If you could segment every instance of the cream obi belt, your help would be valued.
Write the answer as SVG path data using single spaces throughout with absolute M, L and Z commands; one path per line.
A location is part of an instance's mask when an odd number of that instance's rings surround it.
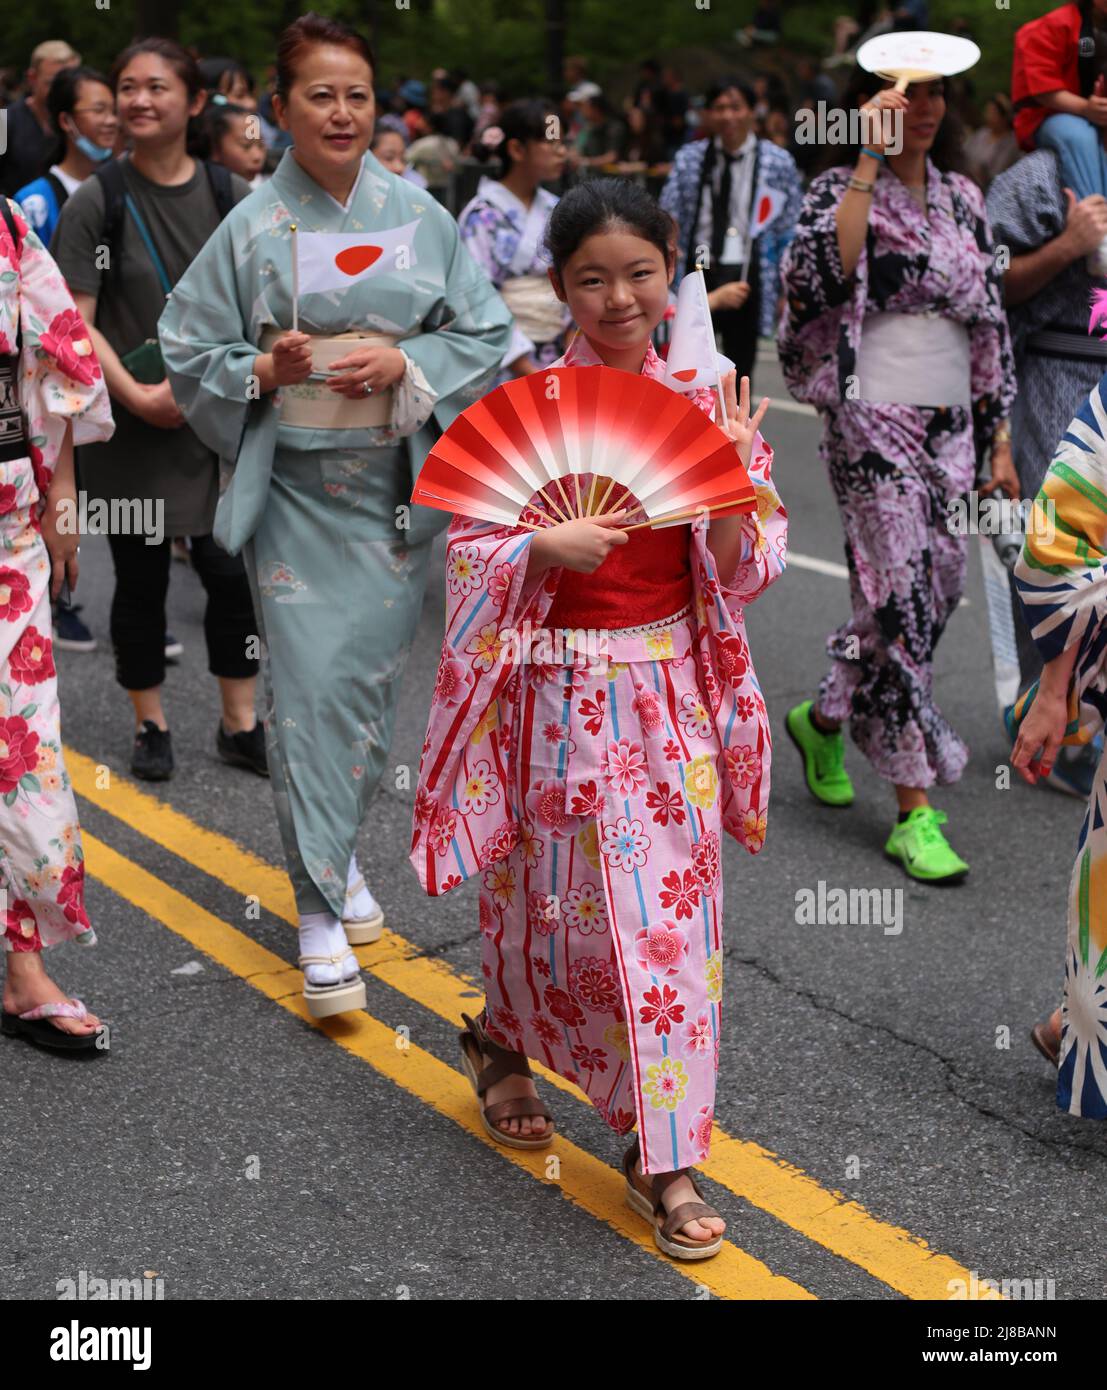
M 857 364 L 861 400 L 879 403 L 898 403 L 932 407 L 971 406 L 971 360 L 969 335 L 965 325 L 933 312 L 919 313 L 877 313 L 864 316 Z
M 565 309 L 554 293 L 548 277 L 544 274 L 518 276 L 506 280 L 499 291 L 522 333 L 537 345 L 551 342 L 563 332 Z
M 323 429 L 359 429 L 387 427 L 392 417 L 393 388 L 375 389 L 371 395 L 352 399 L 330 390 L 324 380 L 308 380 L 303 382 L 278 388 L 281 396 L 280 423 L 287 426 Z M 312 359 L 314 372 L 329 371 L 331 363 L 347 355 L 355 346 L 393 347 L 399 339 L 389 334 L 350 331 L 333 336 L 312 335 Z M 267 352 L 286 329 L 268 325 L 261 333 L 260 350 Z

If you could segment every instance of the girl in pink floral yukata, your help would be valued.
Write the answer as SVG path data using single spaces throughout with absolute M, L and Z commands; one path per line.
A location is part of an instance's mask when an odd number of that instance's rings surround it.
M 0 197 L 0 933 L 6 964 L 0 1031 L 58 1051 L 89 1052 L 98 1048 L 100 1021 L 77 999 L 69 999 L 45 972 L 42 949 L 69 940 L 88 945 L 96 939 L 84 906 L 84 865 L 76 807 L 62 752 L 50 606 L 65 577 L 74 588 L 78 572 L 73 445 L 110 438 L 114 428 L 108 396 L 89 334 L 55 264 L 16 206 Z
M 787 517 L 771 481 L 771 451 L 757 432 L 768 400 L 750 417 L 748 380 L 738 401 L 733 372 L 725 380 L 727 418 L 720 421 L 756 485 L 758 513 L 656 529 L 625 530 L 627 511 L 601 520 L 577 519 L 534 531 L 453 518 L 448 541 L 446 631 L 420 770 L 411 858 L 426 892 L 436 896 L 479 874 L 485 1010 L 461 1035 L 463 1065 L 477 1093 L 485 1130 L 500 1143 L 530 1150 L 553 1141 L 553 1117 L 536 1095 L 528 1055 L 577 1084 L 616 1134 L 638 1133 L 623 1162 L 629 1204 L 652 1223 L 659 1248 L 679 1259 L 705 1258 L 721 1249 L 724 1221 L 704 1200 L 687 1169 L 708 1156 L 714 1112 L 722 987 L 721 831 L 726 830 L 754 854 L 764 846 L 771 734 L 744 631 L 744 607 L 783 572 Z M 555 367 L 599 364 L 660 379 L 665 372 L 650 339 L 665 310 L 674 265 L 675 225 L 644 190 L 622 179 L 596 179 L 572 189 L 555 208 L 546 231 L 552 285 L 581 330 Z M 573 650 L 564 641 L 566 629 L 604 638 Z M 711 414 L 715 397 L 701 390 L 694 403 Z

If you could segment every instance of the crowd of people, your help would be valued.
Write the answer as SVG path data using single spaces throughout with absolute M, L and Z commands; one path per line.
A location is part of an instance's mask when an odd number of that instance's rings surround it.
M 0 164 L 0 683 L 0 883 L 6 895 L 3 1030 L 56 1049 L 90 1049 L 100 1020 L 47 975 L 41 952 L 63 939 L 91 943 L 76 806 L 63 765 L 53 647 L 89 652 L 97 642 L 72 601 L 80 541 L 58 522 L 77 494 L 157 519 L 157 533 L 113 526 L 110 634 L 117 679 L 133 710 L 132 774 L 158 782 L 176 767 L 162 685 L 181 648 L 165 624 L 173 556 L 185 558 L 206 590 L 204 637 L 218 705 L 214 745 L 226 764 L 269 779 L 299 917 L 304 996 L 316 1018 L 365 1006 L 354 945 L 378 939 L 384 918 L 354 853 L 383 769 L 442 513 L 408 507 L 412 476 L 465 408 L 499 384 L 552 369 L 600 365 L 661 381 L 679 285 L 699 271 L 727 367 L 720 388 L 687 395 L 730 439 L 755 488 L 757 511 L 654 530 L 633 526 L 633 498 L 611 515 L 566 517 L 537 497 L 522 527 L 454 516 L 447 535 L 447 623 L 416 792 L 411 863 L 432 895 L 477 879 L 488 1000 L 459 1041 L 487 1131 L 508 1146 L 546 1147 L 556 1131 L 526 1064 L 533 1057 L 581 1085 L 612 1130 L 637 1134 L 623 1161 L 629 1199 L 673 1258 L 700 1259 L 719 1250 L 724 1226 L 688 1171 L 709 1152 L 718 1061 L 723 931 L 720 841 L 724 830 L 755 855 L 766 839 L 772 726 L 745 635 L 744 609 L 783 573 L 788 525 L 752 388 L 759 341 L 774 337 L 789 391 L 817 408 L 849 566 L 851 615 L 827 637 L 828 668 L 809 698 L 781 715 L 815 801 L 840 810 L 854 801 L 842 730 L 896 801 L 883 851 L 918 882 L 960 883 L 969 871 L 929 794 L 960 779 L 970 752 L 934 699 L 934 651 L 964 591 L 968 539 L 947 524 L 951 505 L 971 492 L 1033 498 L 1058 524 L 1032 531 L 1013 577 L 1022 693 L 1003 713 L 1019 772 L 1089 801 L 1071 893 L 1064 1006 L 1033 1028 L 1035 1044 L 1059 1068 L 1058 1103 L 1076 1115 L 1107 1118 L 1102 969 L 1107 943 L 1107 784 L 1101 733 L 1107 707 L 1100 573 L 1107 548 L 1107 345 L 1084 328 L 1092 289 L 1107 320 L 1107 0 L 1067 4 L 1018 31 L 1011 94 L 993 93 L 972 136 L 975 94 L 967 78 L 916 80 L 904 90 L 851 64 L 856 42 L 876 32 L 925 28 L 924 0 L 843 16 L 831 55 L 797 63 L 791 92 L 758 60 L 779 42 L 780 6 L 765 3 L 740 37 L 749 65 L 690 94 L 675 68 L 647 59 L 619 105 L 570 58 L 562 95 L 513 97 L 456 69 L 382 85 L 372 47 L 347 25 L 309 13 L 284 30 L 261 90 L 243 65 L 151 37 L 128 45 L 105 74 L 60 40 L 34 49 Z M 382 247 L 413 237 L 419 277 L 381 261 L 372 274 L 296 284 L 296 236 L 335 247 L 353 231 Z M 498 660 L 504 631 L 602 630 L 610 654 L 583 668 Z M 862 142 L 813 151 L 797 143 L 795 112 L 822 101 L 871 115 Z

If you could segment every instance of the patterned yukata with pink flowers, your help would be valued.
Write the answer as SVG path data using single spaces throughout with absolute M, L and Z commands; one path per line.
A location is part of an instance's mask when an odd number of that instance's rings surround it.
M 950 532 L 949 504 L 968 493 L 1016 394 L 1014 363 L 990 228 L 981 190 L 965 176 L 943 172 L 926 160 L 926 212 L 891 171 L 880 172 L 872 198 L 868 234 L 853 276 L 844 276 L 834 221 L 851 169 L 833 168 L 813 180 L 781 271 L 788 305 L 777 336 L 782 369 L 791 394 L 818 407 L 823 421 L 822 454 L 842 517 L 853 615 L 826 642 L 832 663 L 818 690 L 818 708 L 829 719 L 850 722 L 851 737 L 884 779 L 919 788 L 958 781 L 969 751 L 933 700 L 933 660 L 937 644 L 963 593 L 969 538 Z M 944 316 L 965 326 L 971 351 L 970 409 L 965 406 L 932 407 L 857 399 L 858 357 L 866 315 L 892 313 Z
M 503 1046 L 525 1053 L 580 1086 L 609 1126 L 622 1136 L 637 1124 L 645 1172 L 669 1171 L 704 1161 L 710 1145 L 719 1049 L 723 935 L 720 839 L 724 829 L 756 855 L 766 834 L 771 744 L 768 717 L 746 640 L 743 609 L 784 570 L 787 518 L 771 480 L 772 450 L 757 436 L 750 470 L 759 511 L 742 519 L 742 554 L 730 583 L 722 584 L 708 546 L 706 518 L 687 527 L 692 583 L 690 610 L 672 622 L 608 632 L 603 647 L 589 646 L 596 633 L 542 627 L 563 573 L 559 567 L 528 580 L 527 567 L 533 533 L 454 517 L 448 537 L 446 632 L 420 768 L 411 858 L 425 891 L 437 896 L 477 874 L 488 1034 Z M 599 360 L 582 334 L 555 366 L 589 365 Z M 650 346 L 642 372 L 659 379 L 664 366 Z M 695 402 L 710 413 L 711 393 L 699 392 Z
M 20 237 L 18 251 L 0 217 L 0 356 L 15 355 L 17 332 L 23 333 L 16 377 L 30 454 L 0 462 L 0 926 L 6 951 L 37 951 L 68 939 L 91 945 L 96 940 L 84 907 L 84 865 L 76 807 L 62 753 L 56 673 L 52 652 L 49 557 L 40 530 L 41 512 L 68 421 L 72 420 L 76 444 L 108 439 L 114 429 L 109 400 L 89 334 L 51 257 L 22 217 L 17 206 L 10 203 Z

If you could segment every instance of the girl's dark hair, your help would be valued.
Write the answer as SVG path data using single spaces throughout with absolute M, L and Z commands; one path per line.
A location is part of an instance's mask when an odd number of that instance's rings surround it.
M 962 124 L 949 101 L 949 85 L 946 79 L 934 79 L 942 82 L 943 93 L 947 98 L 947 108 L 929 152 L 929 157 L 941 172 L 965 173 L 965 166 L 962 151 L 964 138 Z M 890 85 L 885 79 L 858 67 L 853 74 L 841 99 L 841 106 L 847 114 Z M 820 172 L 833 167 L 855 164 L 862 146 L 859 142 L 828 146 L 820 168 Z
M 544 241 L 559 277 L 565 265 L 587 238 L 600 233 L 626 231 L 647 241 L 658 249 L 667 265 L 677 237 L 677 228 L 674 220 L 641 185 L 624 178 L 605 177 L 587 180 L 573 187 L 559 200 L 548 221 Z
M 60 115 L 71 115 L 79 100 L 79 90 L 82 83 L 91 82 L 100 84 L 110 89 L 111 85 L 104 75 L 90 66 L 82 65 L 60 69 L 52 81 L 46 99 L 46 106 L 55 136 L 54 142 L 44 163 L 43 172 L 64 160 L 68 148 L 67 137 L 60 124 Z
M 338 46 L 350 48 L 365 60 L 374 74 L 376 70 L 376 59 L 368 40 L 350 26 L 310 11 L 285 28 L 278 39 L 276 68 L 275 93 L 286 102 L 296 74 L 296 66 L 308 49 L 321 45 Z
M 482 161 L 498 158 L 501 162 L 500 179 L 509 172 L 513 163 L 507 143 L 514 138 L 524 144 L 535 141 L 544 141 L 549 138 L 550 118 L 555 120 L 554 130 L 560 130 L 561 119 L 556 107 L 543 99 L 532 98 L 513 101 L 504 108 L 495 124 L 503 133 L 503 140 L 493 146 L 486 145 L 478 138 L 472 145 L 472 157 Z
M 741 94 L 751 112 L 757 103 L 757 97 L 751 85 L 745 81 L 735 76 L 726 76 L 715 80 L 709 84 L 704 93 L 704 107 L 707 111 L 719 97 L 727 91 L 736 90 Z
M 205 159 L 213 158 L 224 136 L 230 131 L 232 120 L 238 116 L 256 115 L 251 109 L 226 100 L 221 94 L 215 94 L 208 102 L 199 119 L 198 137 L 195 147 L 189 152 Z
M 249 91 L 254 91 L 254 80 L 242 63 L 232 58 L 221 57 L 201 59 L 198 63 L 204 87 L 211 92 L 219 92 L 228 96 L 236 80 L 241 77 L 245 82 Z
M 190 102 L 205 87 L 199 67 L 194 57 L 178 44 L 171 40 L 157 37 L 150 37 L 133 42 L 119 54 L 111 68 L 110 85 L 115 92 L 123 72 L 135 58 L 144 54 L 153 54 L 162 58 L 185 85 Z

